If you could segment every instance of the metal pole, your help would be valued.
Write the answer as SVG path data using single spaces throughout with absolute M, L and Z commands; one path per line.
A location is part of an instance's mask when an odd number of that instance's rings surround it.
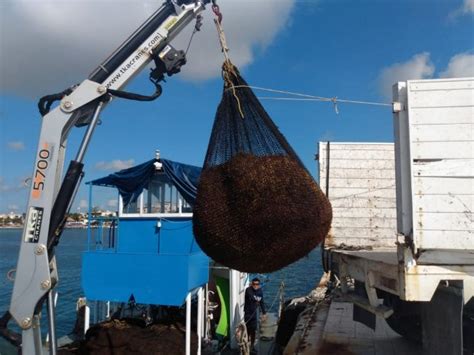
M 86 302 L 84 313 L 84 335 L 85 335 L 90 326 L 90 308 Z
M 198 291 L 198 305 L 197 324 L 197 328 L 198 344 L 197 355 L 201 355 L 201 345 L 203 334 L 203 304 L 203 289 L 201 286 Z
M 239 283 L 239 272 L 235 270 L 229 269 L 229 284 L 230 302 L 229 300 L 230 306 L 230 326 L 232 330 L 236 328 L 241 318 L 240 310 L 235 305 L 240 304 L 239 295 L 239 291 L 238 287 Z M 230 337 L 231 349 L 235 349 L 238 348 L 237 340 L 236 339 L 234 331 L 230 332 Z
M 165 213 L 165 188 L 166 184 L 164 182 L 161 186 L 161 190 L 160 194 L 161 200 L 161 213 Z
M 325 190 L 326 196 L 329 200 L 329 190 L 330 168 L 330 141 L 327 141 L 326 148 L 326 182 L 325 180 L 326 186 Z M 326 255 L 325 248 L 325 237 L 322 241 L 320 248 L 321 248 L 321 258 L 322 262 L 323 270 L 325 273 L 329 272 L 329 268 L 330 268 L 326 259 L 327 253 Z
M 186 322 L 185 353 L 187 355 L 191 355 L 191 292 L 189 292 L 186 298 Z
M 99 115 L 101 110 L 104 103 L 101 100 L 97 106 L 94 112 L 93 117 L 89 125 L 81 143 L 80 147 L 75 160 L 77 162 L 82 162 L 83 159 L 86 152 L 87 148 L 97 124 Z
M 94 307 L 93 322 L 95 324 L 99 322 L 98 315 L 99 301 L 95 301 L 94 303 Z
M 205 301 L 204 320 L 204 335 L 206 340 L 209 340 L 208 335 L 209 330 L 208 327 L 209 307 L 209 294 L 208 283 L 206 283 L 205 288 L 205 296 L 204 301 Z
M 58 292 L 55 292 L 54 297 L 54 305 L 56 308 L 57 304 L 58 296 Z M 46 335 L 46 343 L 49 343 L 49 336 L 50 338 L 49 332 Z M 49 329 L 47 330 L 49 331 Z
M 55 297 L 54 293 L 56 293 L 52 290 L 48 292 L 47 303 L 48 312 L 49 334 L 49 340 L 50 354 L 52 355 L 56 355 L 57 353 L 57 339 L 56 335 L 55 316 Z
M 43 355 L 43 352 L 42 337 L 41 330 L 40 326 L 41 318 L 40 314 L 34 314 L 33 319 L 32 325 L 33 333 L 34 344 L 33 351 L 30 353 L 33 354 Z M 25 354 L 29 354 L 28 349 L 28 344 L 27 342 L 27 347 L 24 346 L 24 343 L 22 343 L 22 353 Z M 22 340 L 26 338 L 22 336 Z M 24 336 L 25 332 L 23 332 Z
M 92 190 L 93 186 L 91 183 L 89 186 L 89 192 L 88 211 L 88 218 L 87 243 L 87 250 L 90 251 L 92 238 L 92 227 L 91 223 L 92 215 Z
M 170 183 L 170 185 L 165 185 L 168 187 L 169 195 L 169 210 L 170 214 L 172 212 L 173 196 L 173 187 Z

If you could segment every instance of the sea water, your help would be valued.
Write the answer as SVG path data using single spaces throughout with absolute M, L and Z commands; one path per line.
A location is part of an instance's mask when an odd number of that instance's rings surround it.
M 57 329 L 58 335 L 64 335 L 70 332 L 74 326 L 76 301 L 82 294 L 80 283 L 81 257 L 81 251 L 85 249 L 87 240 L 87 232 L 83 229 L 69 229 L 64 232 L 56 252 L 57 258 L 57 264 L 59 271 L 59 282 L 57 289 L 59 295 L 57 309 Z M 0 229 L 0 315 L 2 315 L 8 310 L 13 286 L 13 282 L 7 279 L 7 275 L 8 271 L 16 268 L 16 266 L 22 233 L 22 229 Z M 43 323 L 43 327 L 47 330 L 47 323 Z
M 59 295 L 56 316 L 58 337 L 71 332 L 75 322 L 75 311 L 77 299 L 83 295 L 80 282 L 81 264 L 81 252 L 86 249 L 87 239 L 87 229 L 65 229 L 56 251 L 59 274 L 59 282 L 57 288 Z M 316 286 L 322 274 L 322 270 L 320 254 L 320 249 L 316 248 L 307 256 L 281 270 L 270 274 L 256 275 L 262 280 L 265 303 L 269 311 L 278 312 L 279 291 L 282 280 L 285 284 L 284 291 L 285 299 L 306 295 Z M 16 267 L 22 231 L 21 229 L 0 229 L 0 317 L 8 310 L 13 284 L 7 277 L 8 271 Z M 45 318 L 42 326 L 43 330 L 47 329 L 47 323 Z

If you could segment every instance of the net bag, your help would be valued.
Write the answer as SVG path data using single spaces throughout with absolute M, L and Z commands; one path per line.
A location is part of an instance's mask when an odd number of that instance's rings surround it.
M 245 272 L 264 273 L 275 271 L 305 256 L 323 240 L 329 231 L 332 215 L 330 203 L 264 109 L 235 66 L 228 60 L 223 66 L 224 89 L 221 101 L 218 107 L 199 184 L 193 214 L 193 230 L 198 244 L 209 257 L 228 267 Z

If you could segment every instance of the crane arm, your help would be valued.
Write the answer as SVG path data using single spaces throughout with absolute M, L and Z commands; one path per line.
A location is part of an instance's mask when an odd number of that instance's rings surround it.
M 47 300 L 51 354 L 56 352 L 53 292 L 58 280 L 55 255 L 55 247 L 58 243 L 64 226 L 65 216 L 69 210 L 83 175 L 83 159 L 102 110 L 111 100 L 112 96 L 141 100 L 151 100 L 157 98 L 161 93 L 159 82 L 163 80 L 165 75 L 169 76 L 177 73 L 186 61 L 184 53 L 173 48 L 170 43 L 194 18 L 200 21 L 200 14 L 211 0 L 168 0 L 108 58 L 92 72 L 88 78 L 78 85 L 68 89 L 59 94 L 47 96 L 41 100 L 39 105 L 43 117 L 30 190 L 25 223 L 18 260 L 13 291 L 8 315 L 2 317 L 0 328 L 7 329 L 6 325 L 11 315 L 22 329 L 22 350 L 24 354 L 42 354 L 43 350 L 40 327 L 41 313 L 44 302 Z M 156 67 L 150 72 L 150 78 L 156 87 L 155 93 L 149 97 L 120 91 L 128 82 L 145 68 L 152 60 Z M 63 170 L 67 138 L 71 130 L 74 126 L 87 126 L 83 139 L 75 158 L 71 161 L 63 178 Z M 50 111 L 54 100 L 60 100 L 60 104 Z

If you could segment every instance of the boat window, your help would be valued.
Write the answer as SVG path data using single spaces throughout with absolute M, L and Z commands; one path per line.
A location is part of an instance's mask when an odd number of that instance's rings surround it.
M 192 213 L 192 207 L 185 200 L 168 178 L 163 175 L 157 175 L 145 188 L 137 200 L 122 207 L 122 200 L 120 197 L 120 215 L 133 215 L 134 217 L 147 215 L 170 214 L 187 214 Z
M 139 203 L 140 199 L 137 199 L 137 200 L 133 202 L 129 202 L 128 204 L 123 207 L 123 213 L 129 214 L 133 214 L 140 213 L 140 205 Z
M 152 181 L 144 192 L 143 213 L 147 214 L 164 213 L 187 213 L 192 212 L 191 207 L 184 199 L 178 191 L 175 186 L 167 182 L 161 181 Z

